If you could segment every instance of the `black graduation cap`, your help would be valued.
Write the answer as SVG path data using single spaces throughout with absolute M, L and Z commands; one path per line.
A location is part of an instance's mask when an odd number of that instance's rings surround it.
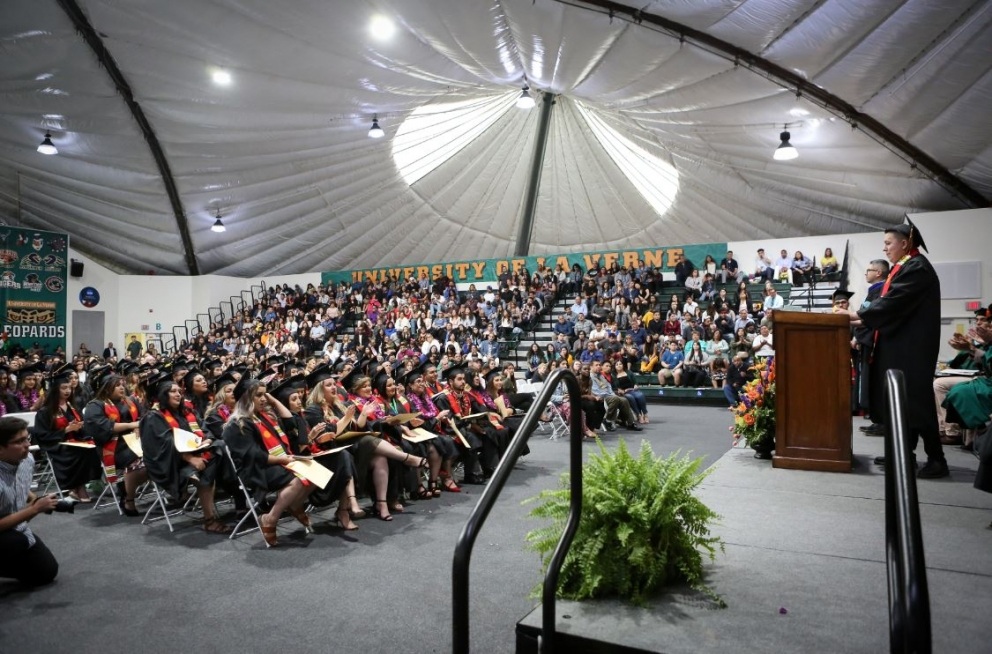
M 884 231 L 887 233 L 896 233 L 910 239 L 911 245 L 924 251 L 928 251 L 927 247 L 919 230 L 907 214 L 905 223 L 888 228 Z
M 138 374 L 143 374 L 152 370 L 153 370 L 153 366 L 149 363 L 143 363 L 137 367 Z
M 171 368 L 168 369 L 172 374 L 182 371 L 187 371 L 191 369 L 191 365 L 184 359 L 180 360 L 176 359 L 178 360 L 173 361 Z
M 346 375 L 340 379 L 340 384 L 346 391 L 351 392 L 352 390 L 352 386 L 358 378 L 366 376 L 364 372 L 357 366 Z
M 287 359 L 284 355 L 276 355 L 267 358 L 265 362 L 267 367 L 273 367 L 281 365 L 286 363 Z
M 252 376 L 246 373 L 241 378 L 236 385 L 233 391 L 233 394 L 236 401 L 240 400 L 242 396 L 246 393 L 247 389 L 247 383 L 253 379 Z
M 494 378 L 498 375 L 502 375 L 502 371 L 498 367 L 492 369 L 486 373 L 484 377 L 486 384 L 487 388 L 491 387 Z
M 305 378 L 306 386 L 311 389 L 315 388 L 319 384 L 327 379 L 334 377 L 336 374 L 328 364 L 323 364 L 314 368 Z
M 334 365 L 333 369 L 335 373 L 341 373 L 346 365 L 349 365 L 349 362 L 345 360 L 340 360 Z
M 285 404 L 292 393 L 303 390 L 305 378 L 302 374 L 297 374 L 286 379 L 268 391 L 277 399 L 284 404 Z
M 409 372 L 404 375 L 402 379 L 404 385 L 408 388 L 419 379 L 423 378 L 424 374 L 422 370 L 422 366 L 417 366 Z
M 192 391 L 192 383 L 195 376 L 203 374 L 196 368 L 191 368 L 183 377 L 182 384 L 187 393 Z
M 125 360 L 122 365 L 118 365 L 118 371 L 121 376 L 126 376 L 138 371 L 140 366 L 130 361 Z
M 112 372 L 112 366 L 104 364 L 93 368 L 88 371 L 88 381 L 94 388 L 98 388 L 104 376 Z
M 39 361 L 21 368 L 18 373 L 21 376 L 31 374 L 45 373 L 46 369 L 44 363 Z
M 467 374 L 464 368 L 456 366 L 452 366 L 443 371 L 443 378 L 449 381 L 458 374 Z
M 68 383 L 75 368 L 70 364 L 65 364 L 52 371 L 50 380 L 54 387 L 63 383 Z
M 855 294 L 852 292 L 842 288 L 838 288 L 833 292 L 832 297 L 832 302 L 835 303 L 840 300 L 848 300 Z
M 238 380 L 229 370 L 214 381 L 211 386 L 214 393 L 219 393 L 222 388 L 230 384 L 236 384 Z
M 389 379 L 389 376 L 385 370 L 380 370 L 372 380 L 372 387 L 379 392 L 379 397 L 386 397 L 386 383 Z
M 210 358 L 203 362 L 204 369 L 208 371 L 212 369 L 223 365 L 222 361 L 218 358 Z
M 151 376 L 145 381 L 146 387 L 151 393 L 153 396 L 158 394 L 159 387 L 164 384 L 169 383 L 169 384 L 173 383 L 171 371 L 162 371 Z

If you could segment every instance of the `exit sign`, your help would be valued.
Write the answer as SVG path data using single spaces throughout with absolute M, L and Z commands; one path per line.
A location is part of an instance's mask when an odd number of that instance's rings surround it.
M 966 304 L 966 311 L 975 311 L 981 308 L 982 304 L 978 301 L 967 301 Z

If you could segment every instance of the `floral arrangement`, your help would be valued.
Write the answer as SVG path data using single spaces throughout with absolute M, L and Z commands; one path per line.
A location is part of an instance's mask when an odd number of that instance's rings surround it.
M 733 432 L 735 445 L 743 438 L 748 446 L 757 449 L 767 445 L 774 439 L 776 419 L 775 407 L 776 387 L 775 365 L 774 356 L 759 361 L 749 369 L 754 371 L 754 378 L 743 387 L 740 395 L 741 399 L 740 403 L 732 409 L 734 416 L 734 424 L 729 428 Z

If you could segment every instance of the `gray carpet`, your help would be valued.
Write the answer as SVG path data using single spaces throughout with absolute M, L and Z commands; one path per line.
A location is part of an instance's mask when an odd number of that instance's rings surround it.
M 299 653 L 388 651 L 394 654 L 451 651 L 450 567 L 455 542 L 482 488 L 468 485 L 463 493 L 412 504 L 390 523 L 365 518 L 359 531 L 345 534 L 318 517 L 316 534 L 305 537 L 291 520 L 280 525 L 280 547 L 266 551 L 257 533 L 233 541 L 205 533 L 185 518 L 171 535 L 163 522 L 144 527 L 108 508 L 96 512 L 81 506 L 75 515 L 41 516 L 31 524 L 58 557 L 62 569 L 56 584 L 27 594 L 0 580 L 0 653 L 84 654 L 108 649 L 156 654 L 182 651 L 215 652 L 290 650 Z M 536 605 L 527 594 L 540 580 L 538 556 L 524 548 L 524 534 L 537 525 L 521 501 L 557 484 L 558 474 L 566 469 L 568 443 L 550 440 L 538 432 L 531 440 L 531 453 L 513 473 L 477 542 L 472 561 L 471 633 L 474 652 L 513 652 L 515 623 Z M 652 405 L 652 424 L 641 434 L 623 431 L 605 435 L 606 446 L 613 446 L 622 435 L 635 450 L 642 438 L 650 442 L 656 454 L 692 450 L 712 464 L 730 448 L 729 415 L 725 409 Z

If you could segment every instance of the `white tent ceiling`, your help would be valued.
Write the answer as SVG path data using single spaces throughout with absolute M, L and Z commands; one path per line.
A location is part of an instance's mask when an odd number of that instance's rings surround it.
M 654 24 L 609 16 L 587 3 L 546 0 L 62 0 L 7 0 L 0 4 L 0 216 L 9 223 L 70 232 L 75 248 L 122 271 L 189 274 L 190 268 L 163 176 L 131 111 L 66 10 L 77 5 L 115 62 L 160 144 L 175 184 L 199 272 L 249 276 L 511 255 L 519 230 L 541 110 L 514 107 L 521 85 L 555 94 L 530 252 L 780 237 L 877 229 L 912 211 L 956 209 L 977 204 L 893 145 L 791 85 L 688 35 L 684 40 Z M 986 199 L 992 196 L 992 2 L 960 0 L 664 0 L 636 7 L 747 51 L 831 94 L 918 149 Z M 786 123 L 801 156 L 785 162 L 770 159 Z M 392 18 L 398 29 L 391 39 L 375 39 L 366 27 L 376 13 Z M 60 154 L 46 157 L 34 149 L 49 129 Z M 229 70 L 234 82 L 225 88 L 210 81 L 216 66 Z M 365 135 L 376 114 L 387 136 L 375 141 Z M 220 234 L 209 231 L 219 210 L 229 230 Z M 409 164 L 423 174 L 411 184 L 403 175 Z

